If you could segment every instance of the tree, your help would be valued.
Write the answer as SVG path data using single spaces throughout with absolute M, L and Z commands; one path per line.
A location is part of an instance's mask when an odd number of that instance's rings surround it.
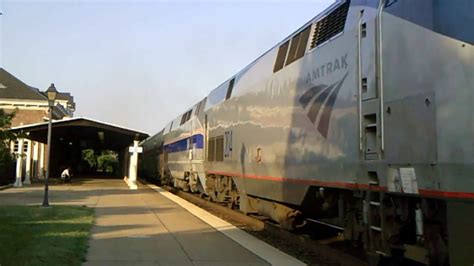
M 8 113 L 1 109 L 0 110 L 0 183 L 5 183 L 9 181 L 14 177 L 12 173 L 14 165 L 14 159 L 10 152 L 9 145 L 10 141 L 16 140 L 16 136 L 13 133 L 9 131 L 13 117 L 14 117 L 15 113 Z
M 94 172 L 97 167 L 97 157 L 93 149 L 86 149 L 82 151 L 82 160 L 88 163 L 88 167 L 90 170 L 94 169 Z
M 100 151 L 100 155 L 97 155 L 95 150 L 91 149 L 86 149 L 82 151 L 82 158 L 83 162 L 87 165 L 89 172 L 94 172 L 98 171 L 100 172 L 115 173 L 118 169 L 118 157 L 116 152 L 109 150 L 104 150 Z
M 104 150 L 101 155 L 97 158 L 98 168 L 105 172 L 111 173 L 115 173 L 118 168 L 118 160 L 117 155 L 115 152 L 108 150 Z

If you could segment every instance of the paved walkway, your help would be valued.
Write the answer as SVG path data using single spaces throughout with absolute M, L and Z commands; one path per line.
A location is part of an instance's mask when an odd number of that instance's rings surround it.
M 85 205 L 96 208 L 96 223 L 92 230 L 92 235 L 85 265 L 259 265 L 268 265 L 267 262 L 196 217 L 180 206 L 153 190 L 145 186 L 140 186 L 138 190 L 130 191 L 122 180 L 76 180 L 77 183 L 71 185 L 51 186 L 50 203 L 58 204 Z M 18 188 L 11 188 L 0 192 L 0 204 L 38 204 L 42 202 L 43 191 L 41 186 L 33 185 L 28 187 Z

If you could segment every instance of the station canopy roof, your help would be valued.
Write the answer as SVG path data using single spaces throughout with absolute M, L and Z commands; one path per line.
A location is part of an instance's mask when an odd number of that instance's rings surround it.
M 72 118 L 54 121 L 52 123 L 52 142 L 59 142 L 78 143 L 83 149 L 99 149 L 118 150 L 123 149 L 132 144 L 134 140 L 143 140 L 150 136 L 146 133 L 131 129 L 83 117 Z M 48 121 L 29 125 L 15 127 L 10 129 L 11 132 L 25 134 L 26 138 L 43 143 L 47 142 Z

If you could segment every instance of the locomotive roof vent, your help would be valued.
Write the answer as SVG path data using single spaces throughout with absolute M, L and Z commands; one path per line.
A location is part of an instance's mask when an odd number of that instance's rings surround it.
M 310 49 L 312 49 L 318 46 L 327 41 L 336 35 L 343 31 L 346 20 L 349 7 L 350 3 L 347 1 L 338 7 L 326 16 L 318 21 L 315 25 L 315 28 L 311 44 Z

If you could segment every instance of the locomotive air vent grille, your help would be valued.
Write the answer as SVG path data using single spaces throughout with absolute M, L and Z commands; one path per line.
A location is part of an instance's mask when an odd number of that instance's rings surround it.
M 320 20 L 316 23 L 313 38 L 311 44 L 311 49 L 316 47 L 330 39 L 334 36 L 343 31 L 350 3 L 347 0 L 346 2 L 334 10 L 329 14 L 325 17 Z

